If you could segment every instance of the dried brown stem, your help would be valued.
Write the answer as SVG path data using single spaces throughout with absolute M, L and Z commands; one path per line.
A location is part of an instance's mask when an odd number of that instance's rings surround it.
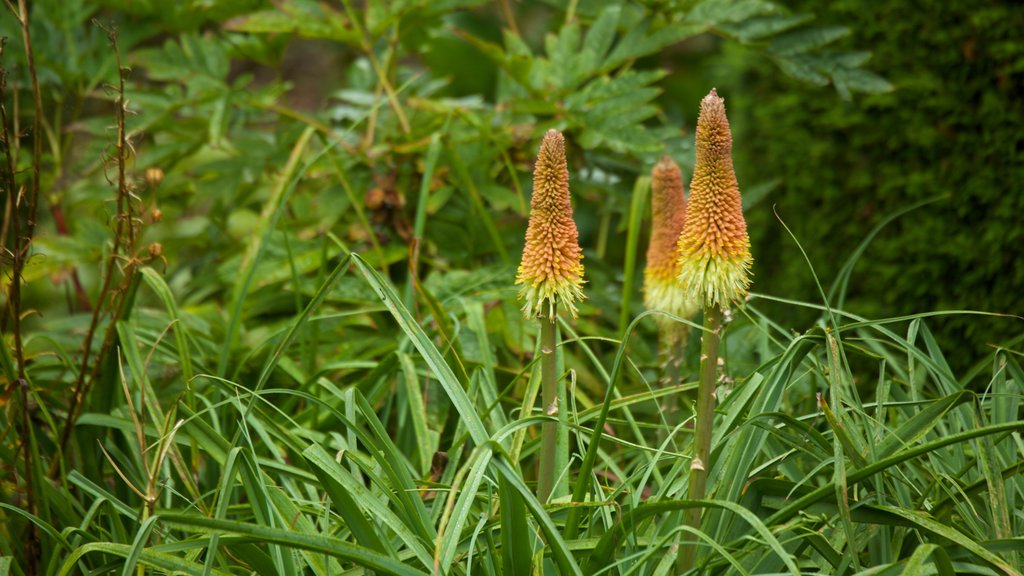
M 127 157 L 130 147 L 125 126 L 126 107 L 125 92 L 125 79 L 128 69 L 123 67 L 117 41 L 116 30 L 106 28 L 94 21 L 96 25 L 107 32 L 118 69 L 118 83 L 115 87 L 115 115 L 117 134 L 114 161 L 117 168 L 117 187 L 115 228 L 113 249 L 104 271 L 100 290 L 83 345 L 83 354 L 73 390 L 59 444 L 61 455 L 66 449 L 73 429 L 89 391 L 97 378 L 105 356 L 113 344 L 116 333 L 116 321 L 124 311 L 121 307 L 140 261 L 133 257 L 136 240 L 136 220 L 133 208 L 134 197 L 126 174 Z M 92 344 L 101 321 L 106 314 L 110 316 L 102 343 L 97 351 L 90 371 Z M 49 472 L 52 478 L 59 471 L 61 460 L 58 456 L 51 464 Z M 125 264 L 120 270 L 122 278 L 117 288 L 112 290 L 115 274 L 121 261 Z
M 12 325 L 17 373 L 18 396 L 20 400 L 19 428 L 27 511 L 34 515 L 37 511 L 33 456 L 31 444 L 30 413 L 31 382 L 28 377 L 21 327 L 23 270 L 30 254 L 36 221 L 40 183 L 40 167 L 42 152 L 42 103 L 32 46 L 27 5 L 25 0 L 19 0 L 15 15 L 18 19 L 26 54 L 26 60 L 34 106 L 32 139 L 33 145 L 29 183 L 26 188 L 18 188 L 14 169 L 16 164 L 10 151 L 19 136 L 16 129 L 12 136 L 8 129 L 6 109 L 2 116 L 6 159 L 8 211 L 5 217 L 5 226 L 10 226 L 12 247 L 6 250 L 12 259 L 11 278 L 8 296 L 8 308 Z M 25 553 L 27 575 L 33 576 L 37 573 L 39 541 L 37 526 L 33 523 L 28 526 Z M 3 86 L 0 102 L 6 95 L 6 86 Z M 15 6 L 7 4 L 13 11 Z

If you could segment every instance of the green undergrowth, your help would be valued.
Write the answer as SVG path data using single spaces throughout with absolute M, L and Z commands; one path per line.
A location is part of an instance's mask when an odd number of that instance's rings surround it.
M 330 273 L 303 302 L 303 312 L 274 323 L 256 343 L 252 361 L 224 378 L 212 375 L 219 351 L 188 307 L 179 308 L 157 273 L 144 268 L 137 311 L 117 326 L 121 344 L 103 379 L 112 383 L 108 407 L 81 415 L 72 447 L 79 457 L 54 483 L 41 482 L 41 515 L 29 518 L 15 506 L 3 504 L 10 531 L 31 522 L 41 529 L 45 574 L 133 572 L 135 568 L 194 574 L 360 574 L 524 574 L 535 568 L 562 574 L 670 574 L 682 509 L 705 508 L 697 566 L 719 573 L 1015 574 L 1023 554 L 1021 503 L 1024 493 L 1021 407 L 1023 375 L 1019 351 L 997 349 L 967 374 L 952 375 L 927 326 L 928 314 L 872 321 L 813 304 L 781 301 L 788 306 L 819 310 L 820 322 L 802 334 L 788 333 L 759 312 L 759 302 L 781 300 L 756 293 L 727 326 L 708 501 L 683 501 L 688 474 L 688 422 L 659 422 L 657 408 L 669 394 L 689 394 L 695 382 L 664 390 L 656 386 L 658 367 L 635 328 L 652 322 L 649 312 L 633 320 L 621 341 L 564 324 L 560 359 L 574 399 L 567 409 L 572 441 L 567 485 L 589 485 L 578 499 L 558 494 L 545 506 L 533 494 L 539 425 L 548 418 L 533 408 L 539 381 L 531 351 L 511 348 L 508 313 L 488 290 L 423 291 L 414 298 L 432 302 L 429 312 L 411 313 L 396 288 L 359 255 L 347 254 L 319 262 Z M 313 337 L 337 359 L 305 370 L 300 356 Z M 366 287 L 366 299 L 343 303 L 337 290 L 345 278 Z M 875 366 L 877 377 L 860 381 L 848 368 L 852 359 Z M 70 368 L 55 356 L 36 368 L 37 378 Z M 196 375 L 182 388 L 179 377 L 182 366 L 192 366 Z M 38 417 L 55 422 L 60 416 L 41 402 Z M 3 554 L 18 552 L 5 540 Z

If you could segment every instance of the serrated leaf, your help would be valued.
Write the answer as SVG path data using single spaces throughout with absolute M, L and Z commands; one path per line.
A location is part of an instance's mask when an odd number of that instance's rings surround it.
M 598 125 L 587 127 L 580 136 L 580 145 L 586 149 L 593 148 L 603 145 L 617 152 L 654 152 L 660 150 L 662 146 L 661 142 L 650 135 L 640 125 L 632 129 L 612 126 Z
M 865 51 L 851 51 L 838 53 L 831 56 L 831 61 L 835 63 L 837 67 L 846 68 L 856 68 L 864 65 L 871 59 L 872 53 Z
M 819 27 L 794 31 L 779 36 L 772 42 L 767 51 L 777 56 L 792 56 L 809 52 L 825 46 L 850 34 L 850 28 L 839 26 Z
M 541 62 L 534 59 L 529 49 L 518 35 L 508 31 L 504 34 L 504 48 L 494 43 L 487 41 L 461 30 L 456 30 L 455 33 L 461 38 L 471 44 L 508 73 L 510 77 L 523 87 L 530 88 L 534 62 Z
M 650 20 L 645 20 L 642 24 L 632 29 L 616 46 L 602 67 L 606 70 L 614 69 L 627 61 L 657 52 L 662 49 L 706 30 L 708 26 L 674 24 L 665 26 L 652 33 L 648 33 L 650 26 Z
M 880 76 L 870 71 L 858 68 L 842 68 L 833 72 L 833 80 L 840 79 L 851 91 L 874 94 L 890 92 L 894 89 L 893 85 Z
M 604 76 L 589 83 L 582 89 L 566 97 L 565 102 L 566 107 L 572 109 L 579 109 L 602 100 L 606 100 L 630 93 L 655 83 L 667 74 L 661 70 L 640 71 L 628 70 L 617 76 L 612 78 Z
M 710 27 L 716 25 L 743 21 L 761 15 L 769 14 L 778 10 L 777 6 L 771 2 L 763 0 L 704 0 L 692 8 L 685 18 L 692 22 L 701 22 Z
M 230 30 L 259 34 L 276 33 L 294 34 L 307 38 L 334 40 L 353 45 L 359 45 L 359 36 L 343 14 L 333 9 L 326 3 L 309 0 L 289 0 L 275 3 L 276 8 L 256 12 L 228 21 L 224 26 Z
M 777 58 L 776 63 L 784 73 L 796 79 L 816 85 L 821 86 L 826 86 L 829 82 L 829 78 L 817 70 L 812 59 L 804 57 L 795 57 L 793 58 Z
M 810 14 L 798 14 L 796 15 L 773 15 L 753 18 L 719 26 L 722 31 L 732 36 L 741 42 L 747 43 L 762 39 L 791 29 L 807 22 L 813 18 Z
M 597 68 L 611 47 L 615 37 L 616 29 L 622 9 L 617 5 L 612 5 L 605 8 L 587 32 L 580 55 L 580 67 L 587 70 Z
M 587 71 L 581 69 L 577 62 L 580 45 L 580 27 L 575 21 L 564 26 L 557 36 L 550 34 L 545 37 L 546 50 L 550 61 L 548 83 L 557 88 L 571 88 L 587 77 Z

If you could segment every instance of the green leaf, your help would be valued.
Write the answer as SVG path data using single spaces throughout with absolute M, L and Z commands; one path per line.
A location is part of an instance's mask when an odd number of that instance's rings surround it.
M 829 77 L 817 70 L 817 63 L 814 59 L 800 56 L 793 57 L 780 57 L 775 59 L 776 63 L 783 72 L 789 76 L 807 83 L 819 86 L 826 86 L 829 82 Z
M 348 524 L 348 517 L 356 518 L 356 523 L 362 525 L 359 518 L 364 518 L 364 510 L 375 520 L 381 522 L 395 532 L 406 546 L 413 551 L 425 568 L 432 567 L 433 558 L 426 546 L 400 516 L 390 509 L 376 496 L 368 490 L 361 479 L 355 477 L 318 445 L 312 444 L 303 452 L 303 456 L 310 464 L 312 470 L 326 490 L 336 508 Z M 372 542 L 376 537 L 376 530 L 374 534 L 367 539 Z
M 747 19 L 732 23 L 719 26 L 721 30 L 743 43 L 750 43 L 791 29 L 810 21 L 813 17 L 808 14 L 799 14 L 795 15 L 772 15 Z
M 161 522 L 187 530 L 191 529 L 203 533 L 218 532 L 238 539 L 277 544 L 289 548 L 312 551 L 351 562 L 383 574 L 398 576 L 425 576 L 427 573 L 408 566 L 395 559 L 361 546 L 352 544 L 338 538 L 298 533 L 287 529 L 281 529 L 229 520 L 221 520 L 191 514 L 171 513 L 164 513 L 160 515 Z
M 531 542 L 533 537 L 528 524 L 525 505 L 517 492 L 510 486 L 508 481 L 500 478 L 499 483 L 501 534 L 503 565 L 506 574 L 532 574 L 532 555 Z
M 579 65 L 582 70 L 590 71 L 598 68 L 611 47 L 614 41 L 621 11 L 621 6 L 612 4 L 604 8 L 599 16 L 591 26 L 586 35 L 580 55 Z
M 687 21 L 698 22 L 711 26 L 744 21 L 759 16 L 775 12 L 779 9 L 774 3 L 764 0 L 703 0 L 690 10 L 686 17 Z
M 679 25 L 667 25 L 649 34 L 649 30 L 651 26 L 651 20 L 644 20 L 641 24 L 631 29 L 625 37 L 621 39 L 604 63 L 602 70 L 612 70 L 624 63 L 659 51 L 698 33 L 703 30 Z
M 791 554 L 787 553 L 780 541 L 774 536 L 768 526 L 756 515 L 739 504 L 718 500 L 670 500 L 642 504 L 636 508 L 623 512 L 613 528 L 603 535 L 595 547 L 590 559 L 589 568 L 591 574 L 596 573 L 613 562 L 614 551 L 619 548 L 618 544 L 637 528 L 638 524 L 646 518 L 674 511 L 695 508 L 716 508 L 729 511 L 743 519 L 752 527 L 759 537 L 783 562 L 792 574 L 797 575 L 801 573 Z
M 790 32 L 780 35 L 773 40 L 767 50 L 768 53 L 778 56 L 793 56 L 807 53 L 827 45 L 850 34 L 850 28 L 839 26 L 831 27 L 818 27 Z
M 489 435 L 475 407 L 455 375 L 431 340 L 407 310 L 391 286 L 357 254 L 353 254 L 352 258 L 368 283 L 376 292 L 404 332 L 424 359 L 445 391 L 469 432 L 470 436 L 477 445 L 481 445 L 489 441 Z
M 1020 576 L 1020 572 L 1009 565 L 1006 561 L 987 550 L 981 545 L 953 527 L 937 521 L 924 513 L 897 507 L 880 505 L 878 508 L 892 513 L 909 521 L 920 529 L 924 531 L 953 542 L 961 546 L 971 553 L 1001 570 L 1005 573 L 1012 576 Z
M 167 553 L 159 552 L 149 549 L 144 549 L 137 556 L 139 564 L 170 572 L 180 572 L 194 576 L 202 576 L 204 572 L 203 566 L 187 560 L 178 558 Z M 130 545 L 105 542 L 98 542 L 83 545 L 72 552 L 65 561 L 58 573 L 58 576 L 67 576 L 73 572 L 78 562 L 86 555 L 92 553 L 98 553 L 116 556 L 128 559 L 134 550 Z M 230 576 L 231 573 L 212 569 L 209 573 L 215 576 Z
M 546 50 L 550 61 L 549 78 L 551 85 L 557 88 L 572 88 L 587 77 L 587 71 L 582 69 L 577 62 L 579 56 L 581 32 L 578 22 L 574 21 L 563 26 L 557 36 L 548 33 L 545 39 Z
M 870 71 L 859 68 L 839 68 L 832 73 L 833 82 L 844 84 L 850 91 L 872 94 L 886 93 L 894 90 L 893 85 L 882 77 Z
M 360 41 L 358 32 L 342 13 L 332 8 L 329 4 L 312 0 L 285 0 L 274 3 L 276 8 L 247 14 L 230 21 L 226 24 L 229 30 L 259 34 L 293 34 L 308 38 L 333 40 L 352 45 L 358 45 Z
M 950 410 L 959 405 L 969 401 L 973 398 L 973 394 L 968 391 L 961 391 L 932 402 L 924 409 L 905 421 L 895 430 L 888 434 L 875 450 L 875 459 L 888 458 L 898 450 L 908 448 L 935 427 Z
M 394 555 L 393 551 L 377 533 L 375 529 L 367 519 L 356 500 L 364 504 L 372 497 L 361 483 L 353 480 L 348 472 L 339 465 L 317 445 L 312 445 L 302 454 L 312 466 L 312 470 L 331 499 L 332 506 L 344 520 L 346 526 L 361 545 L 385 555 Z

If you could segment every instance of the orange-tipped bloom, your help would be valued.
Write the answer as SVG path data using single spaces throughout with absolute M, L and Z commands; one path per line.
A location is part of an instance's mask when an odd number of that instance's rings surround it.
M 572 216 L 564 138 L 560 132 L 552 129 L 547 132 L 542 142 L 535 166 L 530 214 L 522 260 L 517 273 L 516 284 L 521 286 L 519 296 L 525 303 L 522 309 L 527 318 L 546 318 L 554 322 L 556 303 L 565 306 L 574 318 L 577 314 L 575 302 L 584 298 L 582 291 L 583 277 L 582 253 L 578 241 L 578 231 Z
M 705 306 L 724 307 L 744 299 L 750 286 L 749 269 L 752 263 L 749 238 L 742 212 L 742 202 L 732 162 L 732 138 L 723 100 L 713 88 L 702 101 L 696 129 L 696 160 L 683 232 L 678 241 L 678 253 L 680 268 L 679 279 L 687 297 Z
M 652 228 L 644 277 L 644 304 L 649 309 L 664 311 L 685 318 L 692 316 L 700 306 L 687 298 L 679 283 L 680 264 L 677 251 L 677 244 L 684 227 L 686 208 L 683 179 L 679 166 L 669 156 L 664 156 L 653 168 L 651 176 L 651 190 Z M 659 322 L 664 328 L 685 332 L 685 325 L 671 321 L 662 316 L 658 316 Z

